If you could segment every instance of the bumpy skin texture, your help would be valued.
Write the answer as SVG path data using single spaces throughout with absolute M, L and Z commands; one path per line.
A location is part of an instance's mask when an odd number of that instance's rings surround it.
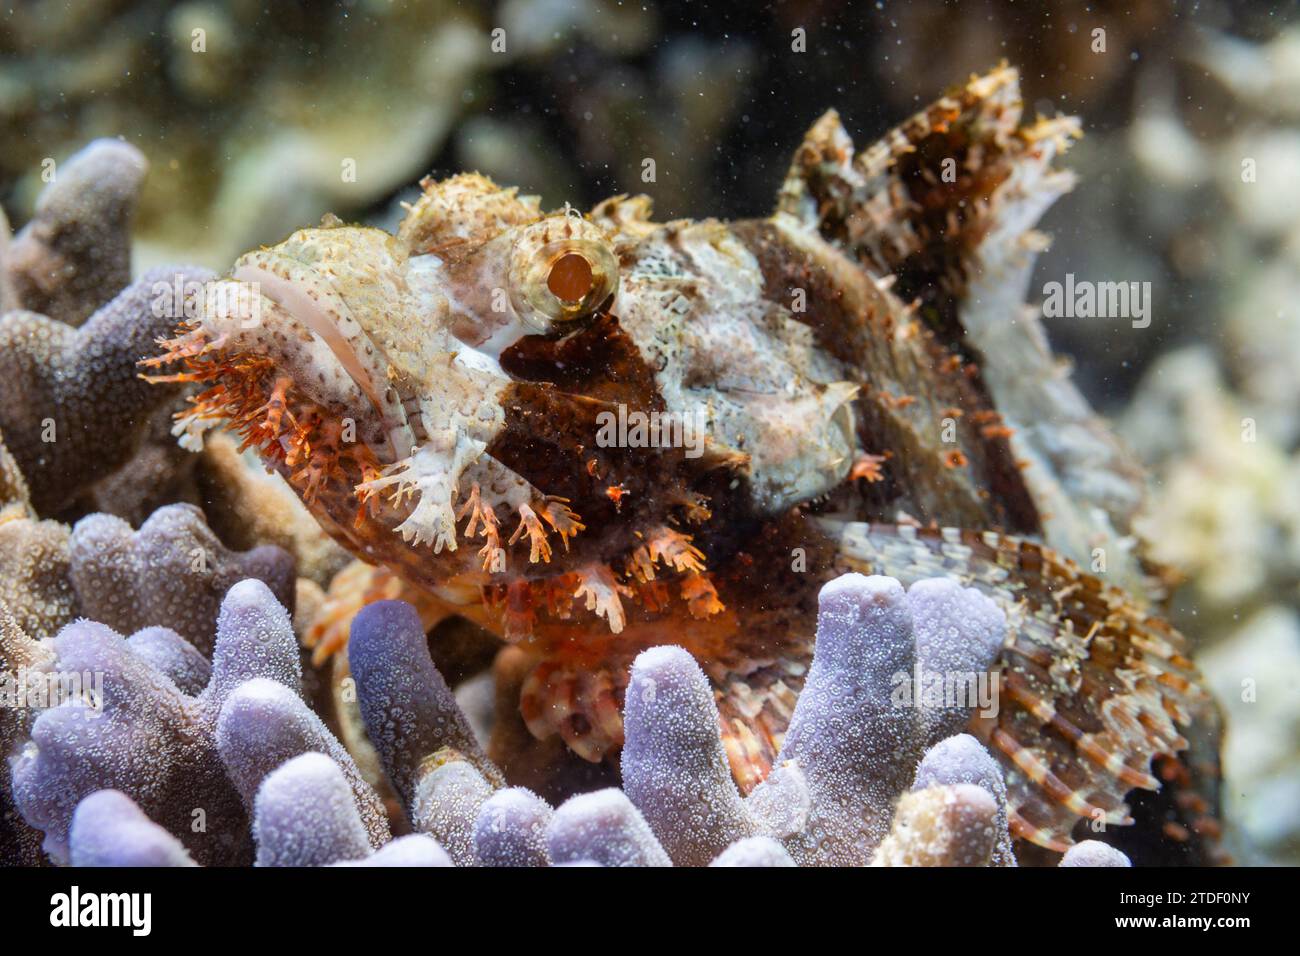
M 1078 843 L 1063 855 L 1059 865 L 1063 867 L 1130 867 L 1132 863 L 1124 853 L 1102 842 L 1093 840 L 1086 840 Z
M 622 792 L 616 789 L 607 789 L 570 798 L 555 811 L 547 830 L 547 843 L 551 859 L 557 864 L 592 862 L 609 867 L 654 866 L 670 866 L 671 861 L 642 816 Z
M 95 140 L 55 168 L 55 177 L 38 198 L 33 218 L 0 253 L 1 286 L 7 286 L 12 301 L 0 297 L 0 311 L 20 307 L 77 327 L 102 304 L 122 290 L 130 280 L 130 222 L 148 164 L 143 154 L 133 146 L 116 140 Z
M 51 516 L 68 505 L 94 481 L 126 463 L 136 451 L 150 423 L 152 413 L 175 400 L 177 389 L 152 387 L 137 377 L 136 361 L 156 348 L 154 340 L 168 333 L 183 316 L 183 301 L 169 296 L 161 303 L 158 289 L 170 289 L 177 280 L 195 290 L 213 276 L 205 270 L 161 266 L 145 273 L 77 328 L 33 312 L 15 310 L 0 317 L 0 428 L 31 489 L 32 503 L 38 513 Z
M 253 834 L 257 841 L 257 866 L 319 866 L 365 858 L 370 850 L 365 829 L 355 811 L 351 789 L 335 763 L 320 753 L 307 753 L 293 759 L 269 775 L 258 790 L 254 801 Z
M 248 860 L 248 825 L 240 795 L 228 779 L 217 751 L 215 729 L 223 703 L 245 682 L 263 676 L 299 693 L 301 674 L 298 652 L 287 614 L 264 584 L 248 579 L 229 589 L 218 616 L 211 680 L 195 698 L 184 695 L 167 677 L 130 651 L 127 641 L 103 625 L 83 620 L 68 626 L 52 642 L 59 672 L 103 674 L 102 714 L 96 716 L 73 700 L 39 713 L 30 731 L 32 743 L 12 762 L 13 798 L 27 822 L 45 832 L 44 848 L 57 863 L 69 860 L 68 833 L 74 809 L 84 796 L 101 789 L 118 789 L 132 798 L 146 815 L 182 841 L 195 860 L 202 863 L 228 863 Z
M 204 654 L 210 654 L 220 603 L 231 586 L 244 578 L 256 578 L 268 584 L 279 603 L 292 612 L 294 605 L 294 563 L 291 556 L 276 546 L 264 545 L 242 552 L 227 550 L 207 526 L 200 510 L 192 505 L 177 504 L 156 510 L 136 532 L 124 520 L 105 514 L 90 515 L 77 522 L 71 534 L 69 576 L 79 599 L 79 612 L 124 634 L 152 625 L 168 625 Z
M 520 714 L 537 739 L 559 738 L 584 760 L 611 762 L 625 735 L 619 712 L 628 666 L 645 647 L 676 640 L 697 659 L 716 690 L 729 768 L 745 794 L 770 774 L 812 653 L 811 614 L 817 589 L 840 571 L 967 580 L 1025 623 L 997 660 L 1013 691 L 988 738 L 1007 773 L 1015 834 L 1061 853 L 1078 818 L 1128 821 L 1128 791 L 1162 787 L 1148 768 L 1216 735 L 1212 706 L 1175 633 L 1144 610 L 1157 591 L 1135 549 L 1130 520 L 1141 498 L 1138 471 L 1056 365 L 1036 318 L 1019 301 L 1040 240 L 1031 227 L 1073 179 L 1052 166 L 1079 125 L 1065 117 L 1024 126 L 1016 73 L 1002 69 L 970 80 L 868 148 L 857 151 L 833 112 L 816 123 L 796 154 L 773 216 L 755 221 L 654 223 L 645 197 L 607 199 L 582 218 L 568 209 L 544 216 L 536 201 L 473 175 L 426 183 L 396 234 L 335 224 L 297 232 L 278 246 L 245 254 L 150 364 L 158 379 L 204 386 L 179 428 L 188 447 L 223 420 L 285 476 L 327 531 L 356 555 L 394 570 L 446 613 L 462 614 L 529 652 L 536 665 L 521 685 Z M 1079 568 L 1106 554 L 1106 583 Z M 935 712 L 931 736 L 960 730 Z M 955 158 L 955 182 L 935 167 Z
M 196 865 L 180 842 L 163 828 L 152 822 L 129 797 L 117 790 L 101 790 L 84 798 L 74 813 L 69 835 L 70 861 L 72 866 L 105 867 L 184 867 Z
M 998 817 L 994 824 L 999 837 L 992 854 L 993 866 L 1016 866 L 1016 861 L 1011 844 L 1006 816 L 1006 788 L 1002 772 L 996 762 L 974 737 L 967 734 L 959 734 L 941 741 L 929 749 L 917 768 L 912 790 L 916 791 L 937 786 L 964 784 L 976 785 L 986 790 L 998 808 Z
M 377 850 L 391 839 L 387 816 L 380 798 L 363 779 L 353 759 L 296 692 L 273 680 L 257 678 L 242 684 L 232 692 L 221 707 L 215 731 L 216 746 L 227 774 L 251 811 L 259 784 L 277 767 L 304 753 L 319 753 L 327 756 L 344 776 L 361 819 L 370 845 Z

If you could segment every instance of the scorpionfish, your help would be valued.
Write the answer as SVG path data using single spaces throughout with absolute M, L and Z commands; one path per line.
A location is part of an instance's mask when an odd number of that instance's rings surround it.
M 1045 244 L 1034 223 L 1074 179 L 1053 164 L 1079 130 L 1070 117 L 1023 122 L 1017 74 L 1005 66 L 960 86 L 868 148 L 857 151 L 834 111 L 820 118 L 797 149 L 772 216 L 745 221 L 654 221 L 648 197 L 610 197 L 585 213 L 541 210 L 539 201 L 473 173 L 425 182 L 395 234 L 331 219 L 240 258 L 150 364 L 184 363 L 177 378 L 202 385 L 176 427 L 188 447 L 218 423 L 237 431 L 294 489 L 328 533 L 369 565 L 385 567 L 432 606 L 474 621 L 532 656 L 518 705 L 537 739 L 558 737 L 588 762 L 615 758 L 622 740 L 621 699 L 631 658 L 651 644 L 682 644 L 714 683 L 724 741 L 735 779 L 746 793 L 768 773 L 811 657 L 819 586 L 850 569 L 913 580 L 948 574 L 991 595 L 1008 615 L 1008 634 L 998 661 L 1004 696 L 997 716 L 971 725 L 1005 766 L 1014 836 L 1060 853 L 1089 822 L 1140 823 L 1134 839 L 1180 843 L 1185 859 L 1204 859 L 1215 832 L 1216 709 L 1187 656 L 1185 639 L 1149 610 L 1161 599 L 1160 572 L 1145 562 L 1130 523 L 1142 502 L 1141 473 L 1073 385 L 1024 300 L 1034 256 Z

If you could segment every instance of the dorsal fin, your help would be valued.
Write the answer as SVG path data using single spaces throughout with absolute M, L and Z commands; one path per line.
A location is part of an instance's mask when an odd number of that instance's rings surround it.
M 1036 144 L 1049 137 L 1061 144 L 1077 131 L 1077 121 L 1066 117 L 1021 127 L 1022 106 L 1017 72 L 1004 65 L 953 90 L 864 149 L 856 151 L 835 110 L 829 111 L 814 124 L 797 151 L 779 195 L 778 213 L 788 215 L 840 247 L 879 276 L 896 275 L 896 291 L 904 301 L 919 298 L 923 313 L 933 326 L 957 334 L 955 307 L 965 290 L 980 243 L 1000 225 L 1004 205 L 995 194 L 1023 163 L 1032 163 Z M 1032 229 L 1032 221 L 1023 224 L 1022 231 Z

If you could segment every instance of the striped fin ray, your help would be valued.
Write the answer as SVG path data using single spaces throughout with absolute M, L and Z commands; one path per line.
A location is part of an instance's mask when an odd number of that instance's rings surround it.
M 908 585 L 922 577 L 949 576 L 986 593 L 1003 607 L 1011 627 L 1001 657 L 1001 691 L 997 715 L 973 720 L 972 729 L 1006 765 L 1013 834 L 1059 853 L 1074 842 L 1070 834 L 1081 818 L 1098 828 L 1132 823 L 1125 797 L 1133 790 L 1158 790 L 1161 785 L 1151 766 L 1154 758 L 1175 759 L 1190 746 L 1185 731 L 1212 702 L 1186 652 L 1185 638 L 1167 624 L 1133 604 L 1128 595 L 1039 544 L 991 532 L 818 520 L 825 530 L 838 537 L 843 569 L 890 575 Z

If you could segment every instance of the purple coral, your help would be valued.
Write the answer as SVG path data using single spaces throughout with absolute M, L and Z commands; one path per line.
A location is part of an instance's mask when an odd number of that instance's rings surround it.
M 463 760 L 452 758 L 442 763 L 436 755 L 419 775 L 411 811 L 411 822 L 418 831 L 429 834 L 443 846 L 458 866 L 471 866 L 475 859 L 474 824 L 482 806 L 493 792 L 493 787 L 476 768 Z
M 432 661 L 418 613 L 410 605 L 396 601 L 381 601 L 364 608 L 354 620 L 348 647 L 349 664 L 356 684 L 359 709 L 371 742 L 415 829 L 433 836 L 459 866 L 474 864 L 474 822 L 481 806 L 504 781 L 500 771 L 483 752 L 453 694 Z
M 0 300 L 0 307 L 29 309 L 76 327 L 102 303 L 125 287 L 130 279 L 131 247 L 130 222 L 149 163 L 137 148 L 115 139 L 95 140 L 64 161 L 55 178 L 38 198 L 32 219 L 9 243 L 0 262 L 11 303 Z
M 642 652 L 634 661 L 624 703 L 625 745 L 622 754 L 623 790 L 637 806 L 675 864 L 703 866 L 734 842 L 758 832 L 732 779 L 718 731 L 718 713 L 708 681 L 690 654 L 678 647 L 664 646 Z
M 465 717 L 430 659 L 422 626 L 414 609 L 399 602 L 381 602 L 363 610 L 354 623 L 349 654 L 366 729 L 417 830 L 434 835 L 458 864 L 497 864 L 706 865 L 783 864 L 785 856 L 802 863 L 867 863 L 895 827 L 883 864 L 919 859 L 1011 865 L 1004 787 L 992 759 L 972 737 L 935 740 L 969 720 L 970 700 L 897 698 L 917 663 L 942 675 L 972 677 L 988 670 L 1002 642 L 1006 619 L 991 601 L 950 581 L 921 581 L 907 592 L 893 579 L 847 575 L 824 588 L 814 663 L 774 771 L 744 800 L 732 780 L 718 732 L 718 715 L 706 678 L 689 654 L 676 646 L 651 648 L 634 661 L 625 702 L 624 787 L 571 798 L 554 811 L 527 791 L 495 791 L 500 774 L 481 752 Z M 914 782 L 918 794 L 904 802 L 897 818 L 894 806 Z
M 894 579 L 847 574 L 823 588 L 814 661 L 771 775 L 743 801 L 730 776 L 717 729 L 718 716 L 705 676 L 685 651 L 667 646 L 643 652 L 634 663 L 625 704 L 624 788 L 675 863 L 701 866 L 746 838 L 765 836 L 780 839 L 794 859 L 803 864 L 865 865 L 889 830 L 896 801 L 912 782 L 917 761 L 925 754 L 917 784 L 972 784 L 984 787 L 994 812 L 995 858 L 1001 865 L 1013 864 L 1006 824 L 1005 789 L 993 760 L 972 737 L 943 741 L 926 753 L 935 736 L 967 722 L 970 708 L 957 699 L 912 700 L 914 664 L 943 675 L 974 676 L 988 670 L 1001 644 L 1006 619 L 989 599 L 947 580 L 922 580 L 906 592 Z M 964 792 L 965 804 L 984 806 L 983 799 Z M 951 820 L 974 819 L 948 813 Z
M 42 712 L 31 727 L 31 742 L 12 763 L 13 796 L 27 822 L 45 832 L 44 848 L 57 863 L 69 861 L 68 833 L 74 809 L 84 796 L 101 789 L 118 789 L 132 798 L 147 816 L 181 839 L 198 862 L 235 862 L 248 858 L 248 824 L 240 796 L 227 777 L 217 753 L 215 727 L 222 705 L 241 683 L 259 677 L 274 679 L 297 693 L 301 682 L 298 652 L 286 612 L 263 583 L 249 579 L 231 587 L 219 611 L 211 680 L 201 694 L 190 698 L 153 665 L 132 653 L 126 640 L 106 626 L 83 620 L 68 626 L 53 640 L 56 670 L 62 674 L 103 674 L 102 699 L 99 712 L 80 700 L 69 700 Z
M 776 762 L 796 761 L 808 781 L 812 807 L 806 827 L 786 845 L 797 862 L 860 865 L 869 862 L 873 848 L 885 834 L 895 796 L 904 789 L 920 752 L 915 741 L 915 709 L 890 704 L 895 674 L 911 675 L 915 658 L 911 615 L 903 588 L 895 579 L 847 574 L 822 588 L 814 659 Z
M 307 753 L 294 758 L 267 776 L 256 793 L 252 827 L 257 849 L 257 866 L 319 866 L 364 859 L 371 851 L 365 827 L 356 811 L 352 789 L 337 765 L 322 753 Z
M 507 788 L 497 792 L 482 803 L 474 823 L 473 838 L 476 864 L 481 866 L 520 867 L 547 866 L 550 861 L 545 835 L 553 814 L 552 808 L 537 795 L 523 788 Z
M 939 742 L 929 749 L 917 769 L 912 789 L 916 791 L 935 786 L 963 784 L 976 785 L 988 792 L 998 810 L 995 826 L 998 836 L 993 855 L 993 864 L 999 866 L 1017 866 L 1008 829 L 1006 784 L 1002 769 L 983 746 L 970 734 L 959 734 Z
M 733 868 L 768 867 L 796 867 L 793 859 L 781 843 L 771 837 L 763 836 L 743 838 L 730 846 L 708 864 L 712 867 Z
M 171 680 L 183 694 L 196 695 L 206 687 L 211 678 L 211 663 L 197 648 L 169 627 L 154 626 L 144 628 L 130 635 L 125 643 L 135 656 L 145 661 Z
M 436 867 L 453 865 L 446 852 L 430 837 L 417 834 L 390 841 L 372 853 L 370 840 L 354 799 L 354 787 L 338 763 L 323 754 L 312 751 L 293 758 L 268 775 L 258 788 L 254 802 L 253 833 L 257 848 L 257 866 L 326 866 Z
M 887 832 L 895 799 L 911 782 L 912 770 L 932 738 L 969 717 L 966 711 L 942 701 L 936 708 L 917 700 L 896 699 L 896 691 L 907 688 L 918 662 L 924 670 L 944 675 L 974 675 L 989 668 L 1002 641 L 1005 620 L 995 604 L 975 592 L 943 579 L 916 582 L 907 593 L 895 579 L 848 574 L 830 582 L 822 589 L 815 656 L 776 763 L 795 762 L 807 779 L 811 805 L 807 825 L 785 843 L 799 864 L 863 865 L 871 860 L 873 850 Z
M 391 838 L 386 812 L 379 797 L 363 779 L 351 756 L 297 693 L 275 680 L 256 678 L 240 684 L 227 698 L 221 708 L 216 725 L 216 745 L 227 774 L 248 807 L 252 807 L 258 787 L 272 771 L 295 757 L 312 752 L 325 755 L 333 761 L 346 780 L 371 847 L 378 849 Z
M 301 698 L 297 651 L 285 613 L 262 583 L 245 580 L 231 589 L 220 609 L 210 680 L 200 694 L 189 698 L 174 681 L 197 687 L 204 661 L 177 635 L 157 628 L 122 639 L 102 625 L 79 621 L 53 641 L 55 667 L 100 666 L 107 678 L 102 719 L 87 719 L 85 703 L 68 702 L 43 713 L 31 729 L 32 743 L 14 766 L 15 795 L 27 819 L 44 829 L 50 855 L 130 859 L 125 834 L 139 833 L 140 854 L 174 855 L 168 832 L 200 863 L 248 859 L 249 809 L 259 865 L 779 866 L 854 862 L 876 865 L 1013 865 L 1002 772 L 977 740 L 964 733 L 934 741 L 931 736 L 969 718 L 969 706 L 899 696 L 916 660 L 951 670 L 986 668 L 1006 626 L 1000 614 L 953 583 L 922 582 L 906 592 L 894 579 L 848 575 L 823 588 L 815 658 L 780 755 L 766 781 L 743 799 L 731 778 L 718 731 L 718 714 L 705 676 L 686 650 L 669 646 L 647 649 L 633 663 L 625 704 L 624 786 L 574 796 L 555 809 L 523 788 L 501 789 L 502 773 L 486 756 L 431 657 L 417 612 L 391 600 L 369 606 L 355 620 L 348 654 L 367 731 L 417 833 L 392 842 L 381 803 L 348 753 Z M 74 840 L 67 824 L 81 798 L 108 787 L 127 795 L 95 797 Z M 200 806 L 222 823 L 201 837 L 189 832 L 186 809 Z M 1117 859 L 1107 851 L 1083 848 L 1066 865 Z
M 222 598 L 235 583 L 247 577 L 265 581 L 281 605 L 293 611 L 295 583 L 294 564 L 290 555 L 276 546 L 262 546 L 243 553 L 227 550 L 208 527 L 200 511 L 191 505 L 177 504 L 157 509 L 136 532 L 122 519 L 106 514 L 93 514 L 78 521 L 71 534 L 69 572 L 82 614 L 125 634 L 152 625 L 167 625 L 205 654 L 211 652 L 215 623 Z
M 74 812 L 69 835 L 70 861 L 73 866 L 108 867 L 183 867 L 196 865 L 182 844 L 162 827 L 151 821 L 129 797 L 117 790 L 100 790 L 84 798 Z
M 408 868 L 413 867 L 450 867 L 454 865 L 446 851 L 432 838 L 423 834 L 411 834 L 393 840 L 371 855 L 361 860 L 340 861 L 335 866 Z
M 40 515 L 54 514 L 67 506 L 96 480 L 126 463 L 137 449 L 153 413 L 177 397 L 176 387 L 152 385 L 138 378 L 136 362 L 155 349 L 155 339 L 170 334 L 181 317 L 182 302 L 159 303 L 160 289 L 172 289 L 176 283 L 192 290 L 213 276 L 205 270 L 163 267 L 149 271 L 105 305 L 78 329 L 34 312 L 14 311 L 0 317 L 0 433 L 30 486 L 32 504 Z
M 495 786 L 503 782 L 499 770 L 486 758 L 452 692 L 431 660 L 423 627 L 414 608 L 401 601 L 380 601 L 363 608 L 352 622 L 347 657 L 357 689 L 358 704 L 369 737 L 408 812 L 412 810 L 422 763 L 426 757 L 444 749 L 450 749 L 475 765 Z
M 640 813 L 621 790 L 611 788 L 573 797 L 556 809 L 547 830 L 547 842 L 550 858 L 557 864 L 588 862 L 611 867 L 648 866 L 671 866 L 671 860 Z
M 1126 854 L 1101 841 L 1087 840 L 1078 843 L 1067 850 L 1059 864 L 1062 867 L 1128 867 L 1132 865 Z

